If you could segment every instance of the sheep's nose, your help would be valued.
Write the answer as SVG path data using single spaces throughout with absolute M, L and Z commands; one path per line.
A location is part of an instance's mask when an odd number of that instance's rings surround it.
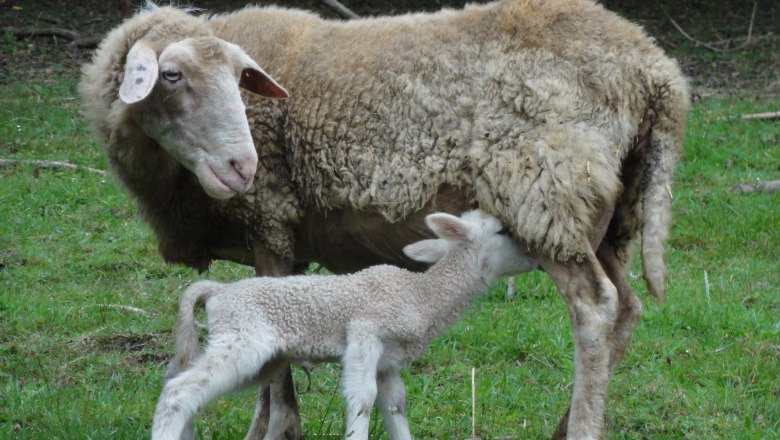
M 229 162 L 230 167 L 236 172 L 241 179 L 244 185 L 247 186 L 252 183 L 256 169 L 256 164 L 254 161 L 246 160 L 240 161 L 232 158 Z

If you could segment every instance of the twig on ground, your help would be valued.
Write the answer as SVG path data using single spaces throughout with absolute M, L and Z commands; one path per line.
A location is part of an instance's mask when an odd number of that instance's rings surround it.
M 713 353 L 717 354 L 722 352 L 732 345 L 733 344 L 725 344 L 727 345 L 723 345 L 715 349 Z
M 754 184 L 742 184 L 737 186 L 732 189 L 735 191 L 744 193 L 763 192 L 775 192 L 780 190 L 780 180 L 774 180 L 772 181 L 758 182 Z
M 780 111 L 776 112 L 769 112 L 749 114 L 745 114 L 741 115 L 741 119 L 746 120 L 769 120 L 780 119 Z
M 342 17 L 346 19 L 356 19 L 360 17 L 360 16 L 336 0 L 321 0 L 321 2 L 330 8 L 335 12 Z
M 726 50 L 717 48 L 706 43 L 700 41 L 696 39 L 691 36 L 686 32 L 676 23 L 674 19 L 673 19 L 667 15 L 667 16 L 670 21 L 679 32 L 687 39 L 698 45 L 714 51 L 723 53 L 728 51 Z
M 147 317 L 152 316 L 152 314 L 142 309 L 135 307 L 126 305 L 118 304 L 94 304 L 88 305 L 83 307 L 82 309 L 88 307 L 94 307 L 106 309 L 114 309 L 136 313 L 140 314 Z
M 757 7 L 757 3 L 754 2 L 754 7 L 752 12 L 747 35 L 745 38 L 743 43 L 732 48 L 724 47 L 722 48 L 716 47 L 710 43 L 706 43 L 696 39 L 690 35 L 673 19 L 666 12 L 666 15 L 669 20 L 680 33 L 688 40 L 698 45 L 719 53 L 726 53 L 742 49 L 749 45 L 753 42 L 752 36 L 755 17 Z M 734 39 L 727 39 L 724 46 L 729 44 Z
M 475 410 L 476 402 L 476 393 L 475 376 L 475 372 L 476 368 L 472 368 L 471 373 L 471 380 L 472 402 L 472 432 L 471 439 L 476 439 L 476 408 Z
M 740 119 L 745 120 L 771 120 L 780 119 L 780 111 L 776 112 L 764 112 L 760 113 L 744 114 L 737 116 L 723 116 L 715 119 L 719 121 Z
M 33 29 L 22 29 L 11 27 L 4 27 L 0 32 L 5 33 L 9 33 L 17 38 L 30 37 L 59 37 L 70 41 L 74 45 L 80 48 L 95 48 L 100 40 L 99 38 L 83 37 L 77 32 L 66 29 L 53 27 Z
M 4 159 L 0 158 L 0 166 L 7 165 L 27 164 L 36 166 L 37 167 L 53 169 L 67 169 L 76 170 L 81 169 L 94 174 L 107 175 L 107 171 L 84 166 L 77 165 L 66 162 L 38 160 L 24 160 Z

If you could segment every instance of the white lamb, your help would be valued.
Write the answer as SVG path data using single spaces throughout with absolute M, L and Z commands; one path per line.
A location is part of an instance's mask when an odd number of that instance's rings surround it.
M 435 264 L 422 274 L 387 265 L 375 266 L 351 275 L 329 276 L 294 276 L 282 278 L 252 278 L 229 284 L 201 281 L 188 288 L 181 299 L 176 336 L 176 354 L 170 367 L 174 376 L 164 386 L 154 418 L 152 438 L 158 440 L 192 438 L 192 418 L 197 410 L 224 393 L 252 383 L 267 383 L 290 363 L 341 361 L 343 393 L 347 403 L 346 439 L 368 439 L 370 409 L 377 398 L 389 439 L 411 439 L 405 412 L 405 390 L 399 371 L 403 364 L 417 357 L 429 342 L 460 316 L 473 297 L 484 290 L 500 276 L 533 269 L 538 264 L 506 231 L 496 218 L 475 209 L 459 218 L 442 212 L 426 216 L 427 224 L 439 238 L 420 241 L 405 247 L 404 252 L 415 260 Z M 192 361 L 199 347 L 193 312 L 196 301 L 206 300 L 209 335 L 204 354 Z M 269 433 L 276 431 L 272 417 Z

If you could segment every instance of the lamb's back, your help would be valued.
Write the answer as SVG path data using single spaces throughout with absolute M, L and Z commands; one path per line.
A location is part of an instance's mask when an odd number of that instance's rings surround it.
M 247 279 L 231 284 L 207 302 L 210 333 L 233 332 L 237 328 L 245 332 L 272 330 L 279 340 L 280 348 L 292 357 L 320 359 L 329 359 L 342 353 L 349 324 L 357 320 L 375 322 L 380 332 L 405 334 L 408 327 L 417 327 L 419 323 L 411 316 L 419 306 L 416 300 L 411 301 L 413 280 L 418 275 L 393 266 L 382 265 L 372 267 L 351 275 L 306 275 L 278 278 L 264 277 Z

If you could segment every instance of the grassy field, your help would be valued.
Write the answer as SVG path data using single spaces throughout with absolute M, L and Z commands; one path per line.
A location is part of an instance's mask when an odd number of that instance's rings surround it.
M 252 275 L 248 269 L 227 263 L 216 263 L 207 274 L 161 263 L 151 231 L 139 222 L 133 203 L 113 178 L 80 170 L 53 170 L 27 165 L 0 166 L 0 439 L 133 439 L 146 438 L 171 346 L 170 335 L 178 295 L 189 282 L 202 278 L 229 280 Z M 735 184 L 780 178 L 780 123 L 721 119 L 725 116 L 779 109 L 780 100 L 712 100 L 696 102 L 674 193 L 675 223 L 669 248 L 670 286 L 664 306 L 649 300 L 629 353 L 613 380 L 607 412 L 609 438 L 771 439 L 780 437 L 780 193 L 742 194 L 730 190 Z M 471 435 L 471 368 L 476 368 L 476 432 L 482 438 L 542 438 L 550 435 L 570 398 L 572 371 L 570 326 L 563 302 L 543 273 L 518 276 L 516 298 L 507 301 L 502 283 L 476 302 L 464 319 L 433 343 L 429 352 L 408 368 L 409 418 L 417 438 L 464 439 Z M 0 158 L 59 160 L 105 170 L 107 164 L 79 115 L 74 78 L 56 76 L 48 82 L 17 82 L 0 87 Z M 327 365 L 312 372 L 310 383 L 303 371 L 295 371 L 307 438 L 340 438 L 342 427 L 337 368 Z M 255 395 L 247 392 L 214 402 L 197 420 L 199 433 L 205 439 L 240 439 L 248 427 Z M 644 299 L 647 292 L 639 276 L 631 282 Z M 375 425 L 376 438 L 382 438 L 380 425 Z

